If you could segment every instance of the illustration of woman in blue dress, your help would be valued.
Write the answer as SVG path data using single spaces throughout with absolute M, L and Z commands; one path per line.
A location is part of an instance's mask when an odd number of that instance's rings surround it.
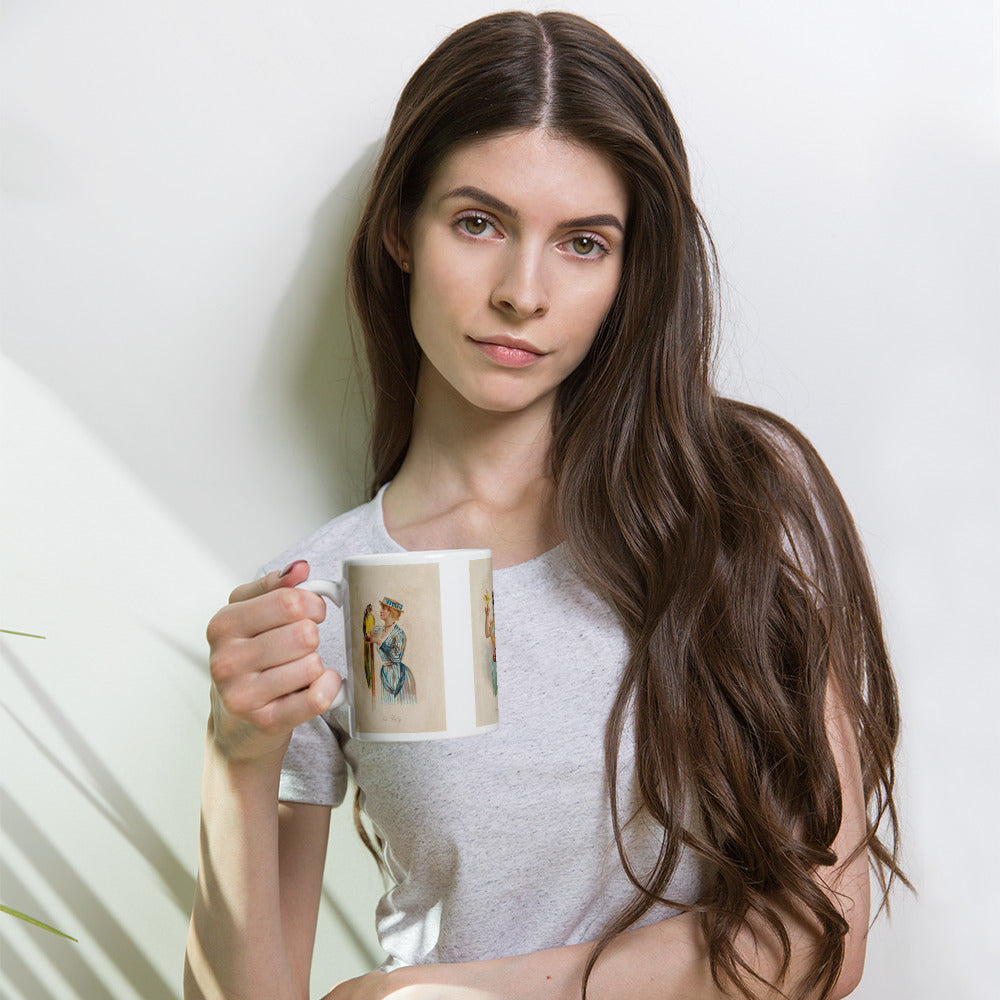
M 397 622 L 403 612 L 402 604 L 386 596 L 380 603 L 380 616 L 383 623 L 378 635 L 366 636 L 366 640 L 372 643 L 378 651 L 382 660 L 380 676 L 384 700 L 393 703 L 416 703 L 416 684 L 411 670 L 402 660 L 406 642 L 406 634 Z

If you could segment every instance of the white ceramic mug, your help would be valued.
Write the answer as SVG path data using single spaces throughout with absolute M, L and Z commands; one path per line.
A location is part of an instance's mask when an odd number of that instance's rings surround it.
M 350 736 L 359 739 L 386 742 L 469 736 L 498 728 L 497 686 L 491 550 L 485 549 L 457 549 L 354 556 L 343 559 L 341 580 L 306 580 L 300 587 L 323 596 L 342 608 L 344 617 L 347 672 L 333 707 L 346 703 Z

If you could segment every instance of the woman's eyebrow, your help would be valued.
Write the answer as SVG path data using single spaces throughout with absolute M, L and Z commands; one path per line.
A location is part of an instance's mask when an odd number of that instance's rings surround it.
M 442 196 L 442 201 L 452 198 L 467 198 L 478 201 L 486 207 L 498 213 L 503 214 L 515 219 L 519 218 L 518 211 L 504 202 L 482 189 L 472 186 L 461 186 L 451 190 Z
M 610 214 L 599 214 L 597 215 L 581 217 L 562 221 L 558 224 L 558 228 L 572 229 L 579 228 L 612 227 L 616 228 L 624 234 L 624 226 L 617 216 Z
M 485 207 L 514 219 L 519 219 L 519 211 L 488 192 L 474 186 L 465 185 L 452 189 L 442 196 L 442 201 L 453 198 L 467 198 L 477 201 Z M 556 228 L 565 229 L 605 227 L 615 228 L 624 234 L 624 224 L 615 214 L 598 214 L 560 221 Z

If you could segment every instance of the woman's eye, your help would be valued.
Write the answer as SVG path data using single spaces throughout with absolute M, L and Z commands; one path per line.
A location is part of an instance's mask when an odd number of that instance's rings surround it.
M 482 216 L 466 216 L 459 220 L 460 227 L 466 231 L 469 235 L 478 236 L 484 234 L 491 225 L 490 220 Z
M 608 248 L 596 238 L 591 236 L 577 236 L 571 240 L 569 244 L 574 254 L 578 256 L 587 257 L 587 256 L 594 257 L 602 253 L 608 253 Z

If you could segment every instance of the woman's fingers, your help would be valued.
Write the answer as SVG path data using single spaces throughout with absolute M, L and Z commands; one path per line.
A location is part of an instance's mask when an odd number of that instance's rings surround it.
M 324 599 L 308 591 L 286 587 L 278 587 L 231 603 L 220 609 L 209 624 L 207 631 L 208 642 L 213 646 L 230 639 L 245 639 L 252 638 L 297 621 L 310 620 L 318 624 L 326 618 L 326 607 Z M 246 585 L 248 594 L 252 585 Z M 238 587 L 234 594 L 243 589 Z
M 310 619 L 301 619 L 272 629 L 249 639 L 230 639 L 213 650 L 211 661 L 211 674 L 216 683 L 223 683 L 241 676 L 248 676 L 299 660 L 315 652 L 319 646 L 319 631 L 316 622 Z
M 300 724 L 328 710 L 340 689 L 341 679 L 333 670 L 322 670 L 320 674 L 306 687 L 267 701 L 245 717 L 263 733 L 275 734 L 288 732 Z M 295 666 L 291 664 L 278 670 L 286 670 Z
M 268 703 L 308 688 L 318 680 L 325 671 L 318 654 L 313 653 L 299 659 L 277 665 L 262 671 L 246 675 L 240 684 L 220 689 L 227 710 L 237 715 L 249 717 Z
M 319 636 L 318 624 L 326 618 L 326 604 L 320 596 L 296 587 L 310 575 L 307 562 L 299 561 L 284 569 L 235 588 L 228 604 L 215 615 L 206 630 L 210 648 L 210 671 L 213 684 L 213 723 L 217 741 L 229 756 L 246 759 L 270 754 L 298 724 L 328 709 L 340 689 L 340 675 L 324 670 L 318 654 Z

